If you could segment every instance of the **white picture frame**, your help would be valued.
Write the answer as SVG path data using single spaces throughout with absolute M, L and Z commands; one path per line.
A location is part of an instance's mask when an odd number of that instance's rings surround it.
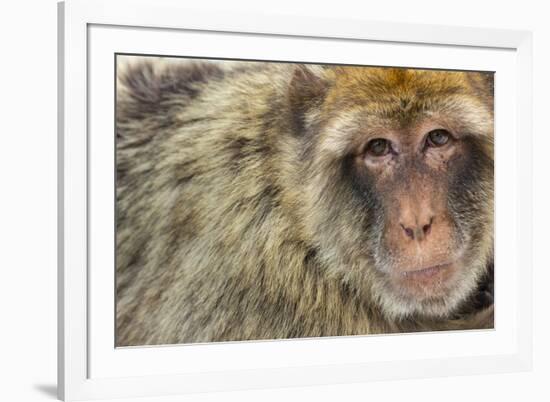
M 353 382 L 361 381 L 530 370 L 532 362 L 531 305 L 532 254 L 531 145 L 532 37 L 531 32 L 347 20 L 324 20 L 297 16 L 226 14 L 189 8 L 178 0 L 69 0 L 59 4 L 59 97 L 59 169 L 59 230 L 58 393 L 63 400 L 158 396 L 184 393 Z M 495 330 L 431 334 L 354 337 L 121 349 L 115 349 L 109 309 L 114 310 L 113 295 L 98 300 L 95 293 L 109 294 L 113 272 L 108 263 L 97 269 L 98 261 L 108 261 L 113 252 L 101 247 L 102 239 L 112 237 L 113 219 L 105 200 L 112 200 L 113 185 L 98 185 L 97 177 L 108 177 L 113 166 L 106 163 L 103 168 L 93 161 L 108 160 L 114 142 L 112 135 L 113 54 L 131 53 L 296 61 L 343 62 L 437 68 L 496 70 L 495 98 L 496 228 L 496 304 Z M 369 60 L 350 51 L 359 46 L 369 50 Z M 331 48 L 330 53 L 321 58 L 313 52 Z M 499 261 L 509 269 L 498 271 Z M 522 146 L 515 146 L 520 131 Z M 503 217 L 512 223 L 503 226 Z

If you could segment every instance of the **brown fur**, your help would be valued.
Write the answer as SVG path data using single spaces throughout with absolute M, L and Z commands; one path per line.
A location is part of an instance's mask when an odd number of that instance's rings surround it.
M 492 261 L 492 90 L 484 74 L 379 68 L 307 66 L 271 63 L 217 63 L 181 61 L 156 62 L 152 59 L 124 65 L 119 59 L 117 90 L 117 346 L 366 334 L 406 331 L 492 327 L 492 309 L 476 313 L 480 308 L 474 291 Z M 448 298 L 416 304 L 393 297 L 374 257 L 378 242 L 375 231 L 383 227 L 375 198 L 359 193 L 346 160 L 360 142 L 357 133 L 373 127 L 412 124 L 426 116 L 440 116 L 477 141 L 485 163 L 476 177 L 460 177 L 475 190 L 456 196 L 458 204 L 471 206 L 456 211 L 455 218 L 468 228 L 476 226 L 469 264 L 456 290 Z

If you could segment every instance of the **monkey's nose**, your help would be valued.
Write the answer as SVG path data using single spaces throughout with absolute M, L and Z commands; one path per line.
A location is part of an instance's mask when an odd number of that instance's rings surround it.
M 422 241 L 426 236 L 430 233 L 434 218 L 432 215 L 428 218 L 421 221 L 415 219 L 415 223 L 399 223 L 404 232 L 406 236 L 412 240 Z

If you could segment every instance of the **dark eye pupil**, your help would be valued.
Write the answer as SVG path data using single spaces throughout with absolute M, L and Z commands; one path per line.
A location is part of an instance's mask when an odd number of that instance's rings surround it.
M 383 139 L 375 139 L 371 141 L 370 142 L 367 147 L 367 151 L 371 154 L 375 156 L 381 156 L 385 155 L 389 152 L 390 146 L 389 148 L 389 143 L 387 140 Z
M 431 146 L 440 146 L 445 145 L 448 141 L 450 137 L 449 133 L 447 131 L 443 130 L 435 130 L 431 132 L 430 132 L 428 136 L 428 140 Z

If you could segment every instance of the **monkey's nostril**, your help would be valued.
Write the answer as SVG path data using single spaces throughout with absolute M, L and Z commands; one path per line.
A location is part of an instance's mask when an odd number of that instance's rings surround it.
M 431 227 L 431 224 L 427 224 L 423 226 L 423 231 L 426 236 L 429 232 Z
M 403 230 L 408 238 L 415 240 L 421 241 L 430 233 L 433 220 L 433 216 L 426 225 L 420 226 L 421 225 L 415 226 L 406 226 L 400 222 L 400 225 Z
M 430 219 L 429 223 L 423 226 L 422 229 L 424 234 L 426 235 L 430 232 L 433 221 L 433 215 Z
M 409 238 L 414 239 L 414 231 L 410 228 L 406 227 L 402 224 L 400 224 L 405 233 Z

